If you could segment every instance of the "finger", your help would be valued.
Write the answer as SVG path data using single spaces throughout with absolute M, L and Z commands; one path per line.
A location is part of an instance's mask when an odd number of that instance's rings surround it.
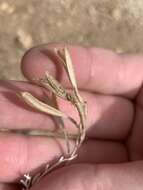
M 64 141 L 65 140 L 57 140 L 50 138 L 33 137 L 29 137 L 21 135 L 10 134 L 8 135 L 1 133 L 0 134 L 0 166 L 1 170 L 0 175 L 0 182 L 4 182 L 7 183 L 16 181 L 20 178 L 26 173 L 28 173 L 36 169 L 42 165 L 52 161 L 58 157 L 65 152 L 66 152 L 66 147 Z M 73 148 L 72 144 L 73 144 L 71 141 L 71 145 Z
M 0 175 L 0 182 L 16 182 L 25 174 L 33 171 L 38 168 L 42 165 L 58 159 L 60 155 L 67 152 L 66 144 L 64 140 L 58 139 L 49 138 L 33 137 L 28 137 L 20 135 L 6 135 L 0 133 L 0 166 L 1 170 Z M 93 160 L 88 160 L 86 154 L 93 156 L 93 159 L 95 159 L 95 162 L 104 163 L 104 162 L 113 163 L 122 162 L 127 161 L 127 153 L 124 146 L 118 142 L 103 143 L 99 141 L 95 141 L 95 143 L 92 143 L 92 150 L 95 149 L 93 154 L 87 151 L 90 151 L 91 142 L 87 142 L 84 147 L 80 149 L 81 155 L 77 161 L 77 162 L 81 162 L 85 161 L 86 162 L 91 161 L 93 164 Z M 70 141 L 71 149 L 72 150 L 74 146 L 74 142 Z M 106 153 L 106 157 L 105 154 L 103 154 Z
M 129 137 L 127 142 L 130 158 L 130 160 L 142 160 L 143 158 L 143 148 L 142 144 L 143 134 L 143 127 L 142 129 L 143 123 L 143 110 L 141 105 L 137 105 L 136 110 L 136 116 L 132 130 L 132 132 Z
M 63 168 L 52 173 L 48 176 L 46 177 L 38 184 L 33 187 L 32 190 L 37 190 L 41 188 L 43 189 L 41 190 L 45 190 L 48 188 L 51 190 L 64 190 L 68 189 L 72 190 L 76 189 L 81 190 L 93 190 L 97 189 L 108 190 L 106 189 L 115 190 L 121 190 L 119 189 L 126 190 L 138 190 L 142 189 L 143 183 L 142 179 L 143 177 L 143 163 L 141 162 L 131 162 L 133 163 L 118 164 L 114 164 L 94 165 L 75 165 Z
M 53 124 L 52 119 L 46 115 L 33 109 L 29 106 L 25 104 L 22 98 L 18 97 L 18 93 L 25 91 L 27 91 L 31 93 L 43 101 L 47 101 L 48 97 L 47 98 L 43 90 L 39 87 L 29 84 L 25 82 L 4 81 L 0 81 L 0 113 L 1 111 L 0 117 L 1 121 L 0 126 L 0 128 L 34 128 L 36 129 L 41 128 L 41 125 L 45 130 L 45 126 L 48 124 L 50 130 L 51 122 L 53 126 Z
M 143 56 L 139 55 L 126 56 L 118 55 L 110 50 L 101 49 L 95 48 L 85 48 L 77 46 L 68 46 L 69 50 L 70 51 L 75 70 L 78 83 L 78 86 L 83 89 L 107 94 L 120 95 L 124 95 L 128 97 L 134 97 L 138 92 L 140 88 L 142 83 L 143 67 Z M 47 70 L 58 77 L 62 82 L 65 85 L 69 87 L 70 86 L 65 73 L 59 65 L 57 61 L 53 55 L 53 50 L 56 46 L 56 48 L 61 48 L 66 45 L 54 44 L 45 45 L 34 48 L 27 52 L 23 58 L 22 63 L 22 70 L 24 74 L 27 78 L 31 80 L 34 78 L 39 78 L 44 77 L 45 73 Z
M 119 97 L 110 96 L 96 95 L 86 92 L 81 92 L 81 94 L 87 102 L 88 112 L 87 120 L 86 125 L 87 133 L 89 137 L 104 139 L 120 140 L 126 137 L 130 131 L 130 127 L 132 123 L 132 120 L 134 112 L 131 102 L 126 99 Z M 50 116 L 37 111 L 31 108 L 22 101 L 16 94 L 22 91 L 28 91 L 43 101 L 45 99 L 45 95 L 41 88 L 35 86 L 30 84 L 19 82 L 7 82 L 1 81 L 0 88 L 0 128 L 31 129 L 41 129 L 46 130 L 44 129 L 54 130 L 58 129 Z M 63 112 L 67 113 L 76 120 L 79 120 L 78 115 L 74 108 L 68 103 L 64 103 L 66 102 L 58 99 L 58 103 L 60 108 Z M 65 121 L 65 125 L 69 133 L 77 133 L 77 129 L 69 122 Z
M 110 96 L 96 95 L 86 92 L 81 93 L 81 94 L 84 99 L 87 103 L 88 112 L 87 117 L 86 127 L 87 131 L 87 135 L 92 138 L 106 139 L 117 140 L 122 140 L 126 138 L 130 132 L 131 128 L 131 123 L 132 125 L 133 119 L 134 111 L 132 103 L 126 99 L 119 97 Z M 70 113 L 71 116 L 77 120 L 75 110 L 70 105 L 65 107 L 65 103 L 61 101 L 59 101 L 59 107 L 66 113 Z M 74 128 L 70 128 L 70 125 L 67 125 L 67 129 L 72 133 L 74 133 Z
M 95 164 L 102 163 L 116 163 L 127 162 L 128 160 L 128 154 L 125 146 L 121 143 L 110 141 L 91 140 L 90 140 L 86 140 L 88 141 L 85 141 L 81 148 L 80 148 L 78 157 L 71 163 L 97 163 Z M 113 155 L 114 152 L 114 157 Z
M 135 119 L 133 123 L 132 131 L 128 137 L 127 143 L 130 156 L 130 160 L 142 160 L 143 158 L 143 148 L 142 144 L 143 134 L 143 126 L 142 128 L 143 124 L 143 87 L 140 91 L 140 92 L 137 98 L 136 99 L 136 115 Z
M 17 190 L 21 187 L 18 187 L 18 185 L 12 184 L 5 184 L 7 183 L 3 184 L 5 183 L 0 183 L 0 190 Z

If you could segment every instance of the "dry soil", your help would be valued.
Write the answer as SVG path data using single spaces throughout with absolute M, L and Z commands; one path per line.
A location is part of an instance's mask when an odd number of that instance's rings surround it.
M 25 51 L 31 47 L 42 43 L 57 42 L 77 43 L 77 44 L 109 48 L 121 53 L 126 52 L 143 52 L 143 0 L 0 0 L 0 79 L 23 79 L 20 70 L 20 60 Z

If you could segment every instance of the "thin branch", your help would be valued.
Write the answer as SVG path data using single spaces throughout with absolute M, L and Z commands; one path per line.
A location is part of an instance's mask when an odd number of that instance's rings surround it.
M 0 130 L 0 134 L 1 133 L 16 134 L 32 136 L 42 137 L 55 138 L 65 139 L 65 135 L 61 132 L 57 132 L 53 131 L 55 132 L 48 130 L 32 129 L 15 129 L 1 128 Z M 75 134 L 71 134 L 67 133 L 69 140 L 75 140 L 77 139 L 77 135 Z

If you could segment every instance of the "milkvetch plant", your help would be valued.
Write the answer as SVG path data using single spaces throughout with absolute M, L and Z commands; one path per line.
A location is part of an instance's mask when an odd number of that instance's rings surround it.
M 81 96 L 78 89 L 75 75 L 71 58 L 69 52 L 67 48 L 63 48 L 65 49 L 55 49 L 55 53 L 59 60 L 59 61 L 63 66 L 65 70 L 72 87 L 71 91 L 66 90 L 64 86 L 51 75 L 46 71 L 45 72 L 45 77 L 41 79 L 37 80 L 36 84 L 40 86 L 41 86 L 47 90 L 50 90 L 52 93 L 53 106 L 47 104 L 41 101 L 28 92 L 20 92 L 20 97 L 30 106 L 37 110 L 50 115 L 54 117 L 57 117 L 59 122 L 58 123 L 60 131 L 61 132 L 48 132 L 47 135 L 49 137 L 63 138 L 65 141 L 67 149 L 66 148 L 66 153 L 60 156 L 59 159 L 55 160 L 54 163 L 50 164 L 48 163 L 41 169 L 36 174 L 32 175 L 29 173 L 24 175 L 23 179 L 21 179 L 22 186 L 23 184 L 22 190 L 27 190 L 35 184 L 39 182 L 44 176 L 56 169 L 60 166 L 69 162 L 75 158 L 76 158 L 79 149 L 83 142 L 85 138 L 86 132 L 85 123 L 86 119 L 87 111 L 86 103 L 85 102 Z M 78 113 L 79 117 L 79 122 L 75 121 L 75 119 L 60 110 L 58 105 L 57 98 L 57 97 L 61 98 L 69 102 L 74 106 Z M 72 135 L 68 133 L 64 123 L 64 120 L 68 120 L 74 124 L 78 131 L 76 135 Z M 70 139 L 74 140 L 74 147 L 71 147 L 70 143 Z

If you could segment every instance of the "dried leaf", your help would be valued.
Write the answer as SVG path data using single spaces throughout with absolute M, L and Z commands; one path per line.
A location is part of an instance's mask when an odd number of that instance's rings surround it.
M 60 117 L 67 118 L 67 116 L 62 112 L 44 103 L 40 101 L 31 94 L 27 92 L 24 92 L 20 93 L 20 94 L 24 101 L 32 107 L 37 109 L 37 110 L 41 111 L 45 113 L 49 113 L 48 114 Z

